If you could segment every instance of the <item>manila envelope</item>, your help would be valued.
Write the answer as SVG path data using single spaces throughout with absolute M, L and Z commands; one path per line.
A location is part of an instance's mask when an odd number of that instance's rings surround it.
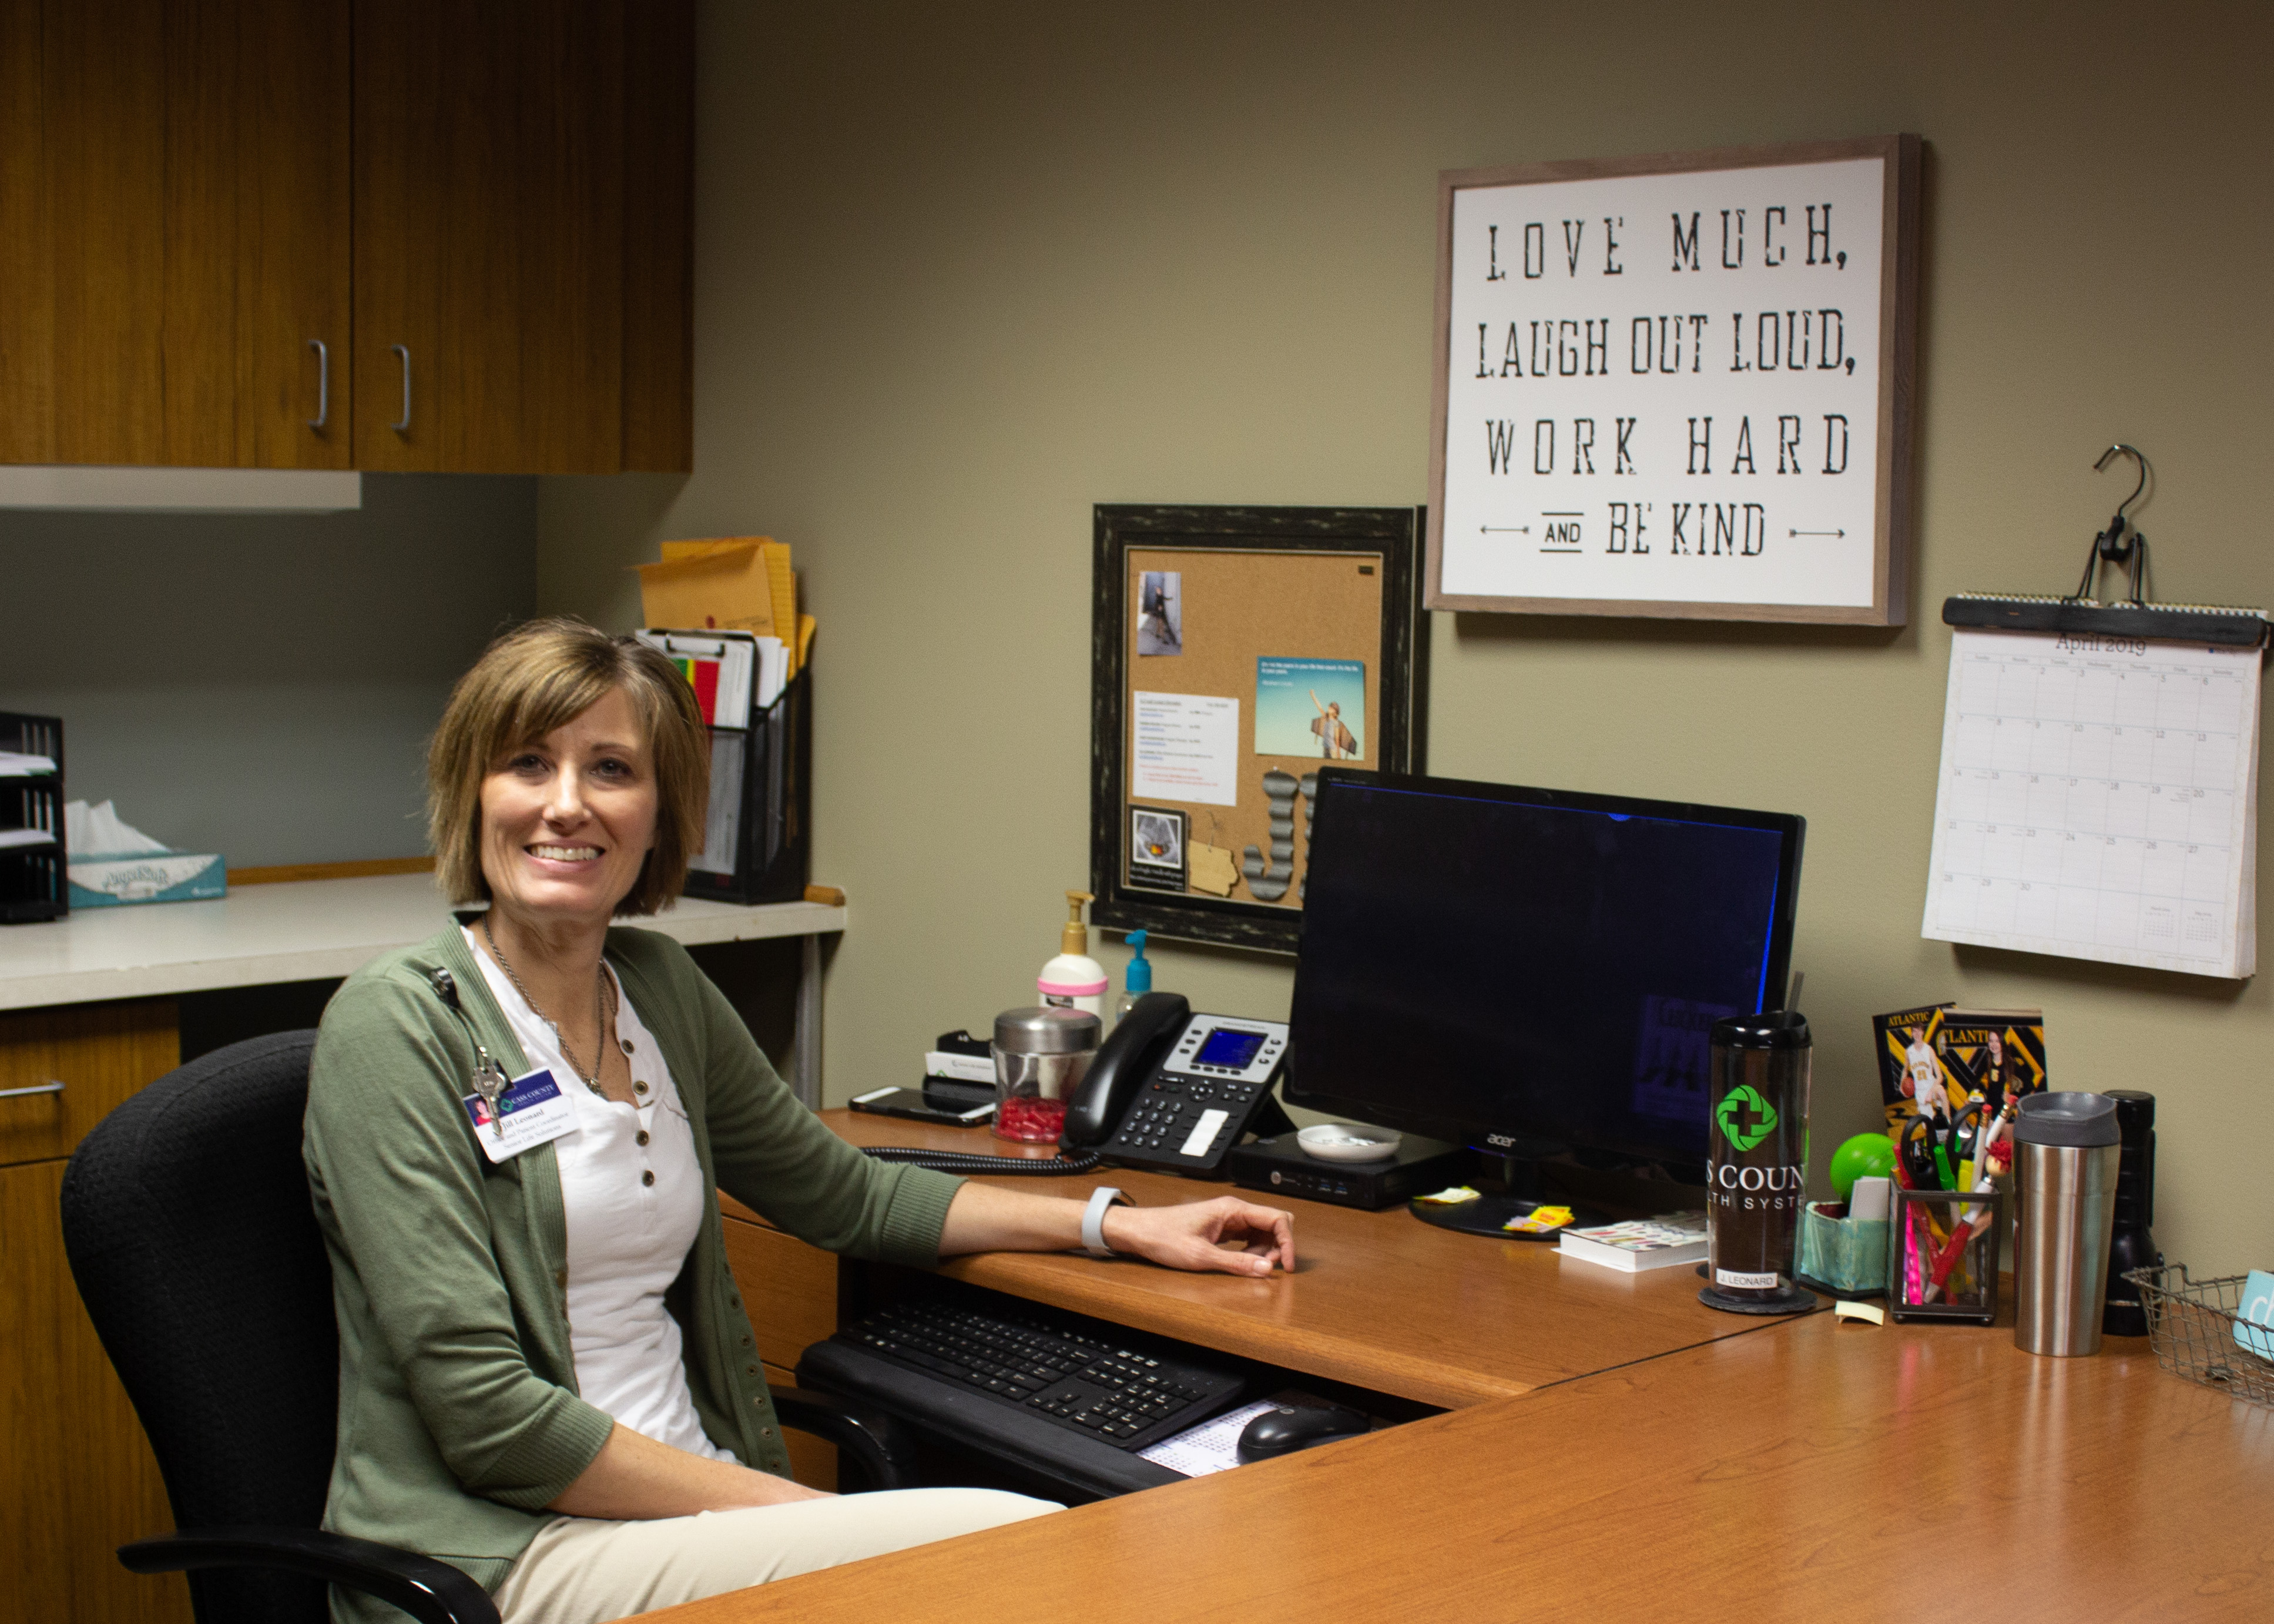
M 740 547 L 755 545 L 763 548 L 774 628 L 797 626 L 794 581 L 790 545 L 769 538 L 751 537 L 670 541 L 660 543 L 661 561 L 666 564 L 719 557 Z M 794 640 L 779 631 L 768 635 L 782 635 L 788 646 L 788 669 L 792 675 L 804 664 L 803 635 Z
M 719 544 L 699 544 L 701 552 L 640 567 L 643 621 L 647 627 L 661 629 L 728 629 L 775 636 L 774 595 L 763 538 Z

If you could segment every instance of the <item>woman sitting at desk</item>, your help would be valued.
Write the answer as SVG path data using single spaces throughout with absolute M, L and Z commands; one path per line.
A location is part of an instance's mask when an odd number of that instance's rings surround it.
M 724 1254 L 717 1187 L 816 1246 L 916 1266 L 987 1249 L 1058 1250 L 1081 1244 L 1082 1203 L 993 1189 L 862 1156 L 798 1105 L 726 1000 L 668 936 L 609 924 L 669 905 L 702 838 L 707 801 L 708 737 L 687 686 L 660 654 L 571 620 L 537 620 L 499 640 L 456 687 L 429 751 L 430 826 L 445 894 L 489 909 L 359 971 L 328 1007 L 312 1063 L 305 1153 L 334 1271 L 342 1348 L 340 1427 L 325 1526 L 440 1556 L 493 1589 L 508 1624 L 600 1621 L 1042 1513 L 1050 1503 L 989 1490 L 923 1489 L 839 1498 L 792 1482 L 751 1327 Z M 1264 1274 L 1293 1260 L 1289 1216 L 1229 1199 L 1111 1212 L 1107 1244 L 1174 1267 Z M 377 1619 L 390 1611 L 335 1590 L 335 1617 Z M 540 1069 L 559 1086 L 548 1099 L 505 1081 Z

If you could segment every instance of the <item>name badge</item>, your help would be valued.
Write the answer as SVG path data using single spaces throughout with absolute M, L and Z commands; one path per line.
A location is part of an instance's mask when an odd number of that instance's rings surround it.
M 480 1092 L 463 1095 L 462 1103 L 474 1126 L 478 1140 L 492 1163 L 501 1163 L 535 1147 L 566 1135 L 577 1127 L 574 1101 L 562 1094 L 549 1069 L 538 1069 L 512 1080 L 497 1094 L 493 1106 Z

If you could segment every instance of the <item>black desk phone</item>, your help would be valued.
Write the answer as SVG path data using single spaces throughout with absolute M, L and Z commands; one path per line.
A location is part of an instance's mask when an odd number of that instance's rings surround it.
M 1271 1093 L 1287 1064 L 1289 1028 L 1285 1023 L 1191 1012 L 1187 1000 L 1175 993 L 1156 992 L 1144 995 L 1104 1040 L 1088 1071 L 1070 1100 L 1060 1144 L 1068 1150 L 1089 1148 L 1122 1165 L 1203 1175 L 1216 1174 L 1225 1155 L 1251 1128 L 1267 1133 L 1292 1129 Z

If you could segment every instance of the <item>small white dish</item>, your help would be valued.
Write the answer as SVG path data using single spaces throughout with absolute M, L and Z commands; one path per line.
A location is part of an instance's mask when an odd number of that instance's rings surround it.
M 1374 1127 L 1339 1124 L 1321 1124 L 1300 1129 L 1296 1139 L 1306 1154 L 1316 1159 L 1349 1162 L 1372 1162 L 1388 1158 L 1396 1154 L 1403 1137 L 1397 1132 Z

